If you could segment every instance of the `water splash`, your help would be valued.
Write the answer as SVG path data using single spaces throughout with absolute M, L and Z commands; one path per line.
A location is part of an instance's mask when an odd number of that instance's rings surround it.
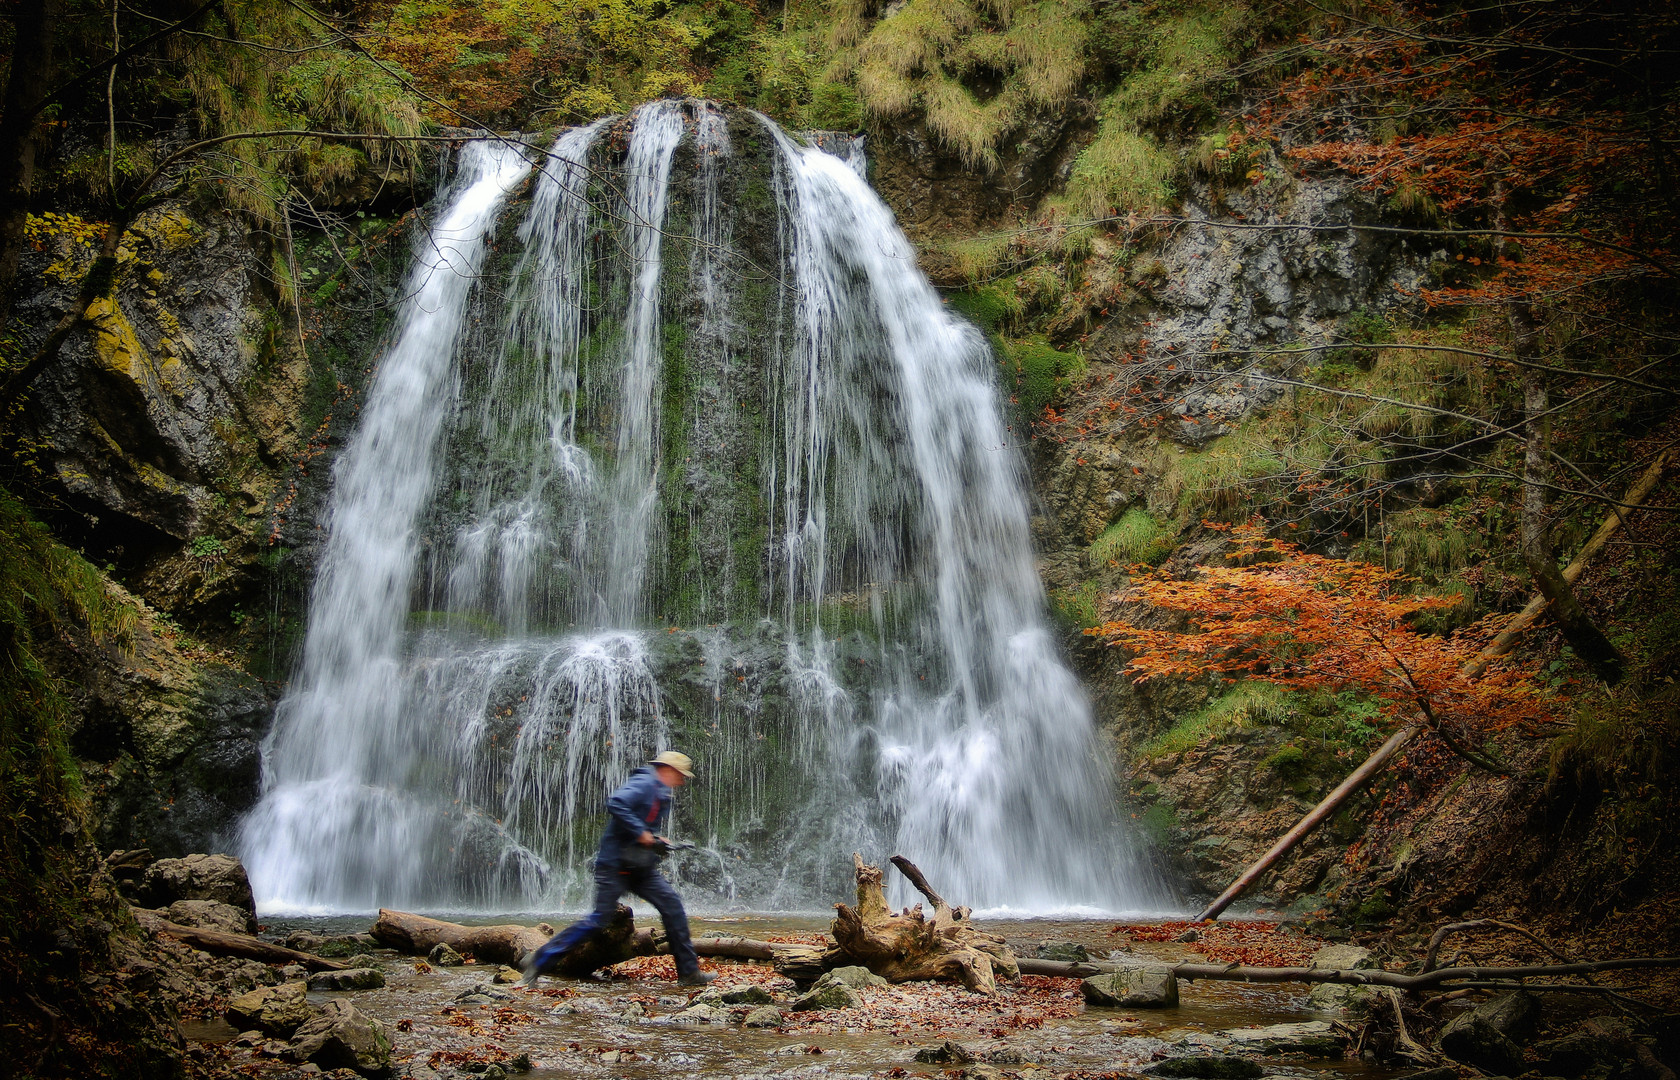
M 759 907 L 820 907 L 848 891 L 850 851 L 908 855 L 966 904 L 1016 909 L 1121 908 L 1146 903 L 1146 879 L 1128 859 L 1083 691 L 1057 656 L 1029 543 L 1025 466 L 1009 440 L 984 338 L 945 311 L 846 141 L 848 161 L 795 143 L 766 121 L 699 102 L 658 101 L 631 117 L 564 132 L 544 156 L 513 255 L 487 261 L 484 238 L 525 163 L 497 148 L 469 145 L 440 223 L 476 222 L 455 262 L 491 278 L 480 323 L 505 332 L 464 339 L 470 284 L 407 311 L 333 488 L 329 548 L 315 589 L 305 658 L 271 742 L 264 799 L 244 827 L 246 858 L 264 906 L 534 908 L 580 898 L 606 792 L 637 762 L 673 742 L 697 757 L 703 782 L 682 792 L 676 824 L 707 847 L 675 868 L 691 895 Z

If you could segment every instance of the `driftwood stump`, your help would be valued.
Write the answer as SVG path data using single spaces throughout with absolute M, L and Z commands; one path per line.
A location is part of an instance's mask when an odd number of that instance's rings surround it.
M 969 908 L 953 908 L 931 888 L 919 870 L 907 860 L 895 855 L 892 861 L 934 907 L 933 919 L 924 917 L 921 904 L 896 914 L 886 905 L 880 868 L 866 864 L 856 852 L 854 858 L 857 887 L 857 908 L 839 904 L 831 929 L 839 947 L 873 972 L 893 982 L 945 979 L 959 982 L 969 989 L 987 995 L 995 995 L 997 977 L 1010 981 L 1020 978 L 1016 959 L 1002 938 L 977 930 L 969 920 Z

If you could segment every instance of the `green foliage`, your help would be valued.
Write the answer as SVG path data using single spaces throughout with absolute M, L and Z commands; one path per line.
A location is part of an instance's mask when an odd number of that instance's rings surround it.
M 1014 293 L 995 287 L 981 286 L 950 294 L 948 298 L 950 305 L 989 334 L 1000 334 L 1023 309 Z
M 1176 531 L 1160 522 L 1142 507 L 1134 506 L 1106 529 L 1088 548 L 1087 557 L 1092 567 L 1103 567 L 1113 560 L 1126 564 L 1143 563 L 1156 564 L 1173 550 L 1176 540 Z
M 193 539 L 190 546 L 191 553 L 197 559 L 215 559 L 224 556 L 227 550 L 226 544 L 219 538 L 212 536 L 200 536 Z
M 395 74 L 361 54 L 339 46 L 329 25 L 280 0 L 232 0 L 204 17 L 201 30 L 212 37 L 180 35 L 168 40 L 204 136 L 295 129 L 325 130 L 403 137 L 418 135 L 425 129 L 417 102 Z M 326 142 L 319 138 L 283 138 L 228 141 L 199 158 L 197 174 L 223 202 L 271 225 L 280 223 L 294 192 L 317 201 L 367 167 L 380 171 L 413 169 L 419 159 L 412 143 L 373 139 Z
M 921 111 L 931 129 L 971 166 L 989 170 L 997 167 L 999 143 L 1034 112 L 1061 107 L 1073 96 L 1085 74 L 1090 4 L 1085 0 L 1045 0 L 1024 4 L 980 0 L 911 0 L 892 9 L 862 36 L 857 48 L 857 84 L 866 107 L 877 115 L 894 116 Z M 849 0 L 855 20 L 862 21 L 862 0 Z
M 1052 611 L 1063 624 L 1071 629 L 1082 630 L 1099 625 L 1101 620 L 1098 610 L 1100 591 L 1095 582 L 1085 582 L 1071 590 L 1051 590 L 1050 597 Z
M 1157 735 L 1138 748 L 1138 759 L 1147 760 L 1184 752 L 1238 728 L 1282 724 L 1288 719 L 1291 693 L 1273 685 L 1256 681 L 1245 681 L 1181 719 L 1171 728 Z
M 1105 21 L 1100 37 L 1110 62 L 1124 70 L 1123 78 L 1101 104 L 1098 134 L 1079 155 L 1063 193 L 1053 202 L 1058 210 L 1071 219 L 1104 217 L 1118 211 L 1146 210 L 1171 200 L 1178 162 L 1149 131 L 1164 126 L 1189 129 L 1212 117 L 1215 95 L 1230 81 L 1223 75 L 1237 55 L 1252 17 L 1245 4 L 1198 4 L 1167 17 L 1143 18 L 1134 12 Z

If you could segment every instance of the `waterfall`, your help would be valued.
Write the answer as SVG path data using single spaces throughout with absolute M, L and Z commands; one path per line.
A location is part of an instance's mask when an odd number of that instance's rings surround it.
M 761 116 L 671 99 L 561 135 L 537 160 L 529 199 L 510 199 L 533 166 L 502 143 L 469 143 L 417 255 L 408 299 L 378 366 L 358 430 L 337 463 L 303 657 L 270 736 L 262 800 L 242 826 L 243 853 L 264 908 L 531 909 L 580 901 L 607 791 L 650 754 L 672 745 L 696 757 L 701 780 L 679 795 L 675 827 L 705 849 L 672 867 L 692 901 L 720 906 L 813 909 L 849 893 L 850 853 L 908 855 L 948 894 L 979 908 L 1118 910 L 1152 903 L 1149 884 L 1125 845 L 1086 697 L 1057 654 L 1030 545 L 1027 471 L 1009 440 L 988 343 L 947 311 L 885 207 L 866 184 L 857 143 L 827 140 L 851 160 L 794 141 Z M 496 224 L 518 215 L 516 246 L 490 254 Z

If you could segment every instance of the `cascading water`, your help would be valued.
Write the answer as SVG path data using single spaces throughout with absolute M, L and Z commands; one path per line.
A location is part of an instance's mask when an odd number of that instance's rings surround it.
M 1055 651 L 1029 542 L 1025 467 L 1008 440 L 984 338 L 944 310 L 886 209 L 851 163 L 792 141 L 764 119 L 698 102 L 657 101 L 623 120 L 568 131 L 540 158 L 514 258 L 487 257 L 492 227 L 529 166 L 503 144 L 470 143 L 415 268 L 412 296 L 376 376 L 358 433 L 339 460 L 303 662 L 271 736 L 263 799 L 244 824 L 244 856 L 266 908 L 529 908 L 576 900 L 609 788 L 654 750 L 674 744 L 696 757 L 703 780 L 678 798 L 678 827 L 706 847 L 677 866 L 692 899 L 764 908 L 819 907 L 848 892 L 850 853 L 909 855 L 949 894 L 980 908 L 1139 907 L 1153 900 L 1121 839 L 1086 699 Z

